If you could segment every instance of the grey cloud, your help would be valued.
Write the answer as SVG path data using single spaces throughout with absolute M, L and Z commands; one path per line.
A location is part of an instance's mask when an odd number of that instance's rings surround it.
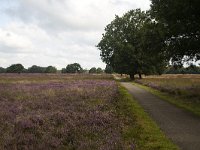
M 44 28 L 45 30 L 52 31 L 57 31 L 55 32 L 66 30 L 64 31 L 77 30 L 83 30 L 88 31 L 93 30 L 97 30 L 101 28 L 102 23 L 103 22 L 95 18 L 99 16 L 88 15 L 88 17 L 86 13 L 84 16 L 79 15 L 75 12 L 74 12 L 72 7 L 70 3 L 70 1 L 64 1 L 54 0 L 48 1 L 50 0 L 45 0 L 41 1 L 44 3 L 34 1 L 32 0 L 29 1 L 25 0 L 19 0 L 19 4 L 18 7 L 13 7 L 5 9 L 5 13 L 12 17 L 18 18 L 19 19 L 26 23 L 29 22 L 33 22 Z
M 65 67 L 69 63 L 77 62 L 83 65 L 84 68 L 89 68 L 94 66 L 99 67 L 105 67 L 105 65 L 100 59 L 100 53 L 95 46 L 101 38 L 105 26 L 114 18 L 115 14 L 121 15 L 127 11 L 135 8 L 139 6 L 146 10 L 149 6 L 149 0 L 72 0 L 0 0 L 0 10 L 5 14 L 0 16 L 10 18 L 5 20 L 10 20 L 2 25 L 0 23 L 0 65 L 7 66 L 13 63 L 23 63 L 26 68 L 34 64 L 43 66 L 50 65 L 54 65 L 59 68 Z

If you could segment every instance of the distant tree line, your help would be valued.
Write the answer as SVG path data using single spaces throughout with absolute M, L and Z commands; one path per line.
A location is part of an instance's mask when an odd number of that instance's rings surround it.
M 173 66 L 171 66 L 167 67 L 167 68 L 164 73 L 167 74 L 200 74 L 200 67 L 198 66 L 196 66 L 192 64 L 193 65 L 191 65 L 187 67 Z
M 14 64 L 6 68 L 0 67 L 0 73 L 55 73 L 59 72 L 64 73 L 88 73 L 99 74 L 104 73 L 104 70 L 100 68 L 97 68 L 93 67 L 89 70 L 85 69 L 82 68 L 80 64 L 76 63 L 72 63 L 74 64 L 68 64 L 65 69 L 64 67 L 61 71 L 57 70 L 57 68 L 53 66 L 43 67 L 35 65 L 32 66 L 27 69 L 21 64 Z M 112 71 L 107 71 L 108 69 L 106 66 L 105 72 L 108 73 L 112 73 Z
M 27 70 L 22 64 L 14 64 L 6 68 L 0 67 L 0 73 L 56 73 L 57 71 L 56 67 L 50 66 L 46 67 L 42 67 L 34 65 L 31 68 L 30 66 Z
M 60 71 L 55 67 L 51 66 L 46 67 L 42 67 L 35 65 L 32 66 L 27 69 L 26 70 L 22 64 L 14 64 L 6 68 L 0 67 L 0 73 L 55 73 L 59 72 L 64 73 L 85 73 L 96 74 L 100 74 L 105 73 L 110 74 L 114 73 L 114 71 L 112 67 L 108 65 L 106 65 L 106 67 L 104 70 L 101 68 L 92 67 L 91 69 L 87 70 L 88 69 L 83 69 L 80 64 L 76 63 L 74 63 L 68 65 Z M 185 67 L 177 65 L 169 65 L 168 68 L 167 66 L 163 72 L 165 74 L 200 74 L 200 66 L 197 66 L 193 64 L 191 64 L 187 67 Z M 146 74 L 149 75 L 151 74 Z
M 80 64 L 76 63 L 72 63 L 74 64 L 70 64 L 65 67 L 67 68 L 63 68 L 61 72 L 64 73 L 84 73 L 99 74 L 104 73 L 104 70 L 103 69 L 99 67 L 100 68 L 92 67 L 91 69 L 87 70 L 88 69 L 83 69 Z
M 89 73 L 97 74 L 95 73 L 99 74 L 103 73 L 103 70 L 101 68 L 97 68 L 93 67 L 89 70 Z

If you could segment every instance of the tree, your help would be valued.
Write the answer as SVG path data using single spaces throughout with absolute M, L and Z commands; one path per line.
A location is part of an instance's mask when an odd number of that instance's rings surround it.
M 89 71 L 87 69 L 83 69 L 81 73 L 88 73 Z
M 42 67 L 34 65 L 32 67 L 28 68 L 28 72 L 31 73 L 44 73 L 46 69 L 45 67 Z
M 61 73 L 66 73 L 66 68 L 62 68 Z
M 20 73 L 24 70 L 24 66 L 21 64 L 14 64 L 12 65 L 6 69 L 8 73 Z
M 57 71 L 57 69 L 56 68 L 52 66 L 49 66 L 45 69 L 45 73 L 56 73 Z
M 168 74 L 200 74 L 200 67 L 193 64 L 190 64 L 189 66 L 185 68 L 186 67 L 181 66 L 183 67 L 179 66 L 170 66 L 166 69 L 165 73 Z
M 200 67 L 197 66 L 193 64 L 189 64 L 191 65 L 187 67 L 186 70 L 187 74 L 200 74 Z
M 113 68 L 111 66 L 107 65 L 106 64 L 105 73 L 112 74 L 113 72 Z
M 141 74 L 148 74 L 152 72 L 152 68 L 154 68 L 154 72 L 157 72 L 162 65 L 163 67 L 166 61 L 165 59 L 165 54 L 162 50 L 162 45 L 160 45 L 160 41 L 162 41 L 162 38 L 160 36 L 157 24 L 151 20 L 149 13 L 144 12 L 139 9 L 135 9 L 137 10 L 132 10 L 127 13 L 122 17 L 116 16 L 114 20 L 105 28 L 105 32 L 102 39 L 97 46 L 101 53 L 101 58 L 107 65 L 111 66 L 116 73 L 125 74 L 129 74 L 131 79 L 134 79 L 135 74 L 139 74 L 141 79 Z
M 6 69 L 2 67 L 0 67 L 0 73 L 5 73 L 6 71 Z
M 141 29 L 139 34 L 140 38 L 140 46 L 142 50 L 142 56 L 143 54 L 142 60 L 143 58 L 143 63 L 141 67 L 143 71 L 142 72 L 147 75 L 155 74 L 159 74 L 160 75 L 166 70 L 166 66 L 168 65 L 170 58 L 167 52 L 166 51 L 166 47 L 164 42 L 165 38 L 162 32 L 162 26 L 155 21 L 153 21 L 151 17 L 149 12 L 146 12 L 148 19 L 146 19 Z
M 89 73 L 97 73 L 97 69 L 94 67 L 92 67 L 89 71 Z
M 29 73 L 28 70 L 29 69 L 24 68 L 22 71 L 22 73 Z
M 81 73 L 83 69 L 82 69 L 81 65 L 77 63 L 75 63 L 67 65 L 66 69 L 66 73 Z
M 199 0 L 151 0 L 152 2 L 151 9 L 151 13 L 160 26 L 162 26 L 163 32 L 165 36 L 165 41 L 164 41 L 167 47 L 166 47 L 170 57 L 172 58 L 173 63 L 178 64 L 180 64 L 184 62 L 184 61 L 195 60 L 195 61 L 200 60 L 200 14 L 200 4 Z
M 96 73 L 99 74 L 103 73 L 103 71 L 100 67 L 96 69 Z

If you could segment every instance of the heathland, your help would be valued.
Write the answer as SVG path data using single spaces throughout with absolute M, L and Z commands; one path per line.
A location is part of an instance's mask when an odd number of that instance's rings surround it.
M 200 116 L 200 75 L 185 75 L 181 74 L 175 75 L 170 74 L 172 75 L 152 76 L 148 76 L 144 77 L 142 80 L 138 80 L 134 81 L 136 82 L 149 87 L 151 88 L 148 88 L 143 86 L 143 88 L 144 88 L 149 91 L 165 100 L 166 100 L 178 106 L 186 109 Z
M 165 136 L 156 125 L 143 110 L 126 91 L 113 79 L 111 75 L 92 75 L 48 74 L 0 74 L 0 149 L 44 149 L 107 149 L 111 150 L 122 149 L 167 149 L 177 149 Z

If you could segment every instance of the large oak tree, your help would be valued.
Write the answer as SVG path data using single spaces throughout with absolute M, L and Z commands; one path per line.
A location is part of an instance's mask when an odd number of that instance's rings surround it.
M 105 63 L 113 68 L 115 72 L 122 74 L 122 73 L 130 75 L 130 79 L 134 79 L 134 75 L 138 73 L 141 78 L 141 74 L 148 74 L 161 73 L 162 68 L 166 65 L 165 54 L 163 50 L 163 40 L 156 22 L 152 21 L 148 12 L 141 11 L 140 9 L 135 9 L 137 10 L 132 10 L 127 13 L 121 17 L 117 16 L 115 18 L 105 29 L 105 33 L 102 38 L 102 39 L 97 46 L 101 52 L 101 58 Z
M 162 29 L 165 34 L 165 43 L 167 47 L 167 50 L 172 59 L 173 63 L 181 63 L 185 61 L 192 60 L 200 60 L 200 4 L 199 0 L 150 0 L 152 1 L 151 10 L 151 14 L 160 25 L 164 27 Z

